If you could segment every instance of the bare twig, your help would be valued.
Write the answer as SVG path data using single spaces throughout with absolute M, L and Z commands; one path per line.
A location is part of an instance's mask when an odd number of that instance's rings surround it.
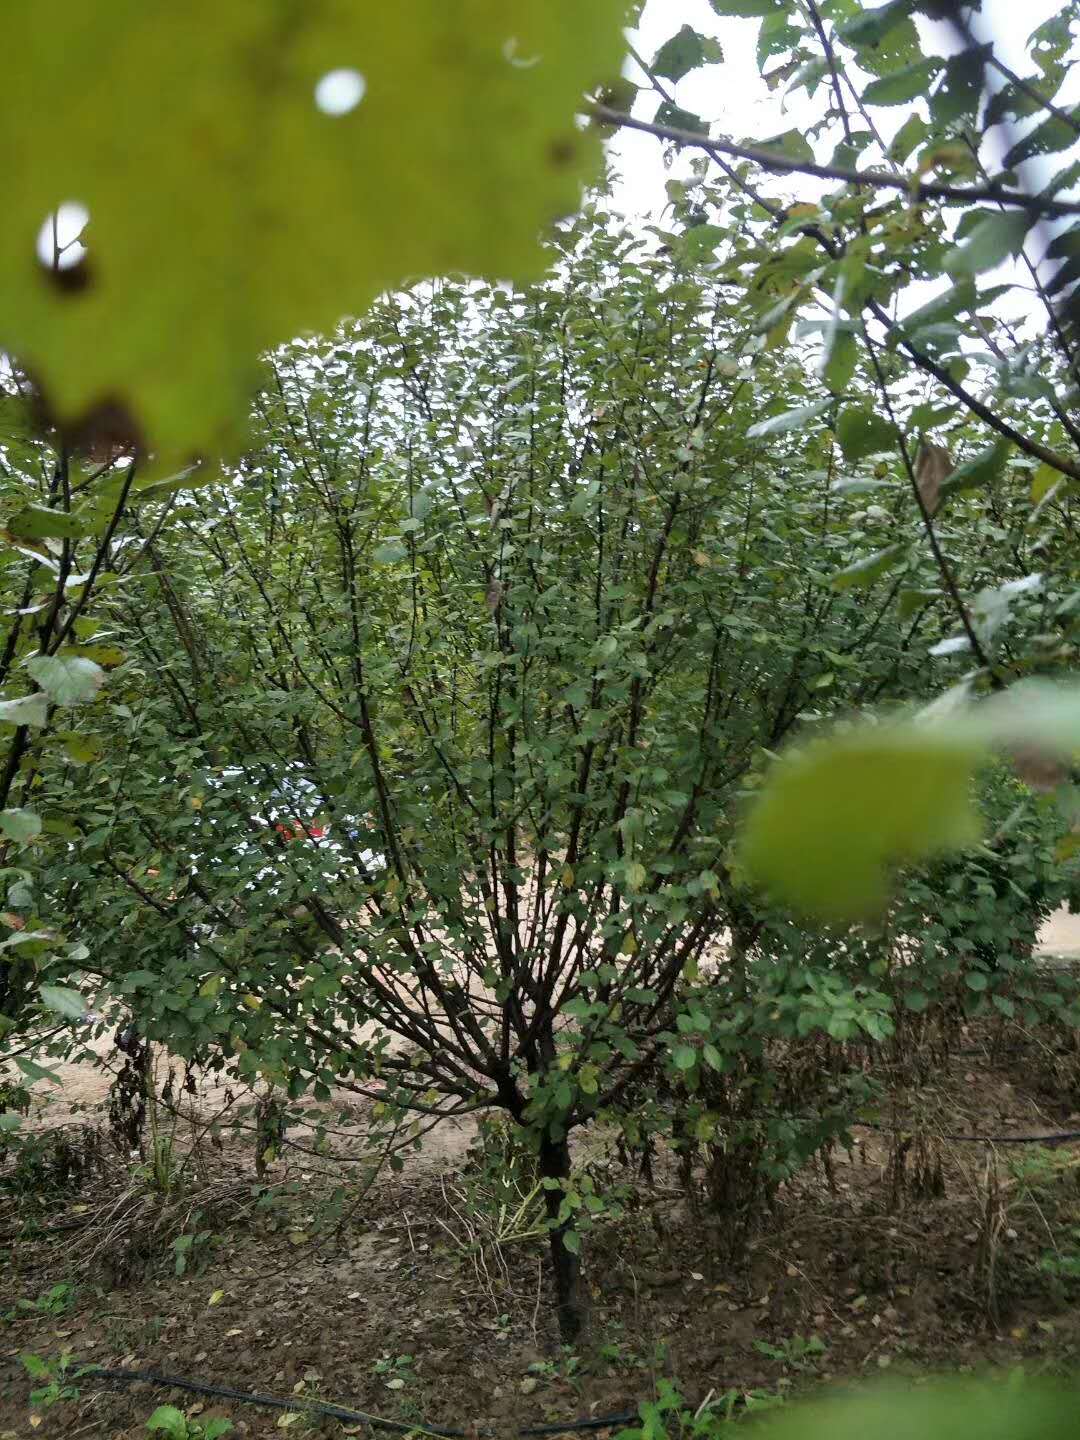
M 712 153 L 716 151 L 778 172 L 803 174 L 847 183 L 908 192 L 914 199 L 933 198 L 968 204 L 978 201 L 989 201 L 1024 209 L 1038 215 L 1080 216 L 1080 203 L 1030 195 L 993 184 L 982 186 L 955 186 L 940 182 L 922 181 L 919 177 L 898 175 L 874 169 L 859 171 L 845 167 L 796 159 L 765 147 L 741 145 L 727 140 L 714 139 L 702 133 L 644 120 L 602 104 L 593 103 L 584 108 L 587 115 L 606 124 L 635 129 L 678 144 Z

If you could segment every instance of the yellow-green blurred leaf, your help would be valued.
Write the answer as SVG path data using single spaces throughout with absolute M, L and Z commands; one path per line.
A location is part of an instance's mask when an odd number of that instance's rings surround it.
M 59 0 L 53 6 L 7 5 L 0 16 L 0 42 L 11 57 L 4 95 L 8 133 L 19 136 L 5 160 L 5 221 L 0 239 L 0 342 L 40 377 L 54 412 L 70 420 L 106 403 L 125 411 L 164 465 L 226 444 L 242 421 L 260 353 L 303 330 L 326 330 L 388 288 L 414 277 L 459 270 L 526 277 L 542 265 L 538 236 L 542 225 L 577 207 L 582 180 L 597 172 L 600 139 L 574 123 L 581 93 L 619 74 L 625 0 L 476 0 L 466 7 L 424 0 L 403 7 L 255 0 L 163 6 L 116 0 L 88 5 Z
M 774 1417 L 767 1416 L 761 1426 L 763 1440 L 883 1440 L 1073 1440 L 1080 1398 L 1073 1392 L 1028 1381 L 1018 1385 L 942 1382 L 922 1389 L 882 1390 L 870 1395 L 844 1397 L 817 1404 L 795 1405 Z
M 778 762 L 750 812 L 743 832 L 740 861 L 749 877 L 801 912 L 826 920 L 849 921 L 870 917 L 887 903 L 890 866 L 975 842 L 980 831 L 969 793 L 969 780 L 983 749 L 977 740 L 910 724 L 891 726 L 868 726 L 789 753 Z

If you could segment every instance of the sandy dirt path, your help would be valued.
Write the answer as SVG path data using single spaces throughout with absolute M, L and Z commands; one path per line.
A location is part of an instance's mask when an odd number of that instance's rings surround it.
M 1080 915 L 1071 914 L 1063 907 L 1049 917 L 1040 933 L 1039 942 L 1039 951 L 1071 958 L 1080 958 Z

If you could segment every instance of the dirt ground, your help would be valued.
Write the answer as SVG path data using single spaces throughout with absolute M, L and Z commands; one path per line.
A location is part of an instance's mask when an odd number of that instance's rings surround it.
M 0 1435 L 135 1437 L 154 1406 L 167 1400 L 203 1415 L 228 1414 L 242 1436 L 276 1435 L 283 1413 L 208 1401 L 143 1385 L 118 1391 L 88 1388 L 78 1400 L 31 1414 L 19 1353 L 49 1355 L 67 1347 L 82 1361 L 162 1371 L 289 1398 L 319 1397 L 401 1421 L 503 1427 L 619 1412 L 651 1394 L 660 1375 L 673 1376 L 695 1403 L 709 1391 L 778 1393 L 852 1377 L 946 1367 L 1026 1366 L 1029 1373 L 1070 1364 L 1080 1343 L 1080 1317 L 1069 1285 L 1053 1285 L 1037 1270 L 1038 1259 L 1080 1221 L 1079 1148 L 1040 1152 L 1048 1172 L 1031 1191 L 1002 1154 L 927 1139 L 932 1166 L 941 1163 L 943 1194 L 921 1194 L 917 1165 L 898 1183 L 883 1138 L 866 1131 L 851 1153 L 837 1152 L 830 1177 L 809 1170 L 780 1192 L 774 1211 L 741 1258 L 725 1262 L 716 1230 L 661 1172 L 622 1221 L 595 1231 L 588 1253 L 593 1343 L 572 1354 L 560 1350 L 551 1317 L 542 1241 L 528 1240 L 504 1248 L 505 1269 L 470 1254 L 452 1209 L 462 1166 L 430 1159 L 378 1184 L 338 1237 L 317 1241 L 301 1229 L 326 1193 L 300 1170 L 291 1177 L 301 1187 L 278 1217 L 229 1228 L 196 1272 L 179 1277 L 164 1262 L 121 1284 L 84 1272 L 67 1239 L 31 1241 L 8 1258 L 3 1293 L 33 1299 L 60 1282 L 76 1284 L 71 1310 L 53 1317 L 24 1311 L 0 1329 Z M 949 1076 L 949 1123 L 1000 1127 L 1005 1133 L 1062 1123 L 1007 1070 L 963 1057 Z M 60 1223 L 87 1204 L 85 1195 L 62 1210 Z M 344 1433 L 330 1422 L 295 1433 Z
M 26 1210 L 0 1200 L 0 1437 L 145 1437 L 145 1420 L 159 1403 L 175 1403 L 199 1420 L 226 1414 L 242 1436 L 362 1433 L 302 1414 L 305 1398 L 319 1398 L 398 1421 L 498 1430 L 631 1411 L 669 1376 L 694 1405 L 709 1393 L 764 1400 L 858 1377 L 1024 1366 L 1028 1374 L 1076 1367 L 1080 1334 L 1080 1147 L 968 1143 L 959 1135 L 1043 1135 L 1080 1126 L 1080 1092 L 1067 1065 L 1040 1041 L 1003 1050 L 972 1032 L 920 1091 L 903 1095 L 904 1137 L 862 1126 L 850 1151 L 838 1148 L 781 1187 L 740 1248 L 700 1195 L 680 1185 L 673 1158 L 659 1153 L 651 1181 L 619 1166 L 601 1136 L 577 1162 L 628 1188 L 625 1215 L 590 1232 L 585 1256 L 591 1308 L 590 1340 L 572 1352 L 559 1347 L 548 1286 L 545 1243 L 526 1214 L 506 1243 L 496 1245 L 469 1162 L 474 1127 L 446 1124 L 433 1131 L 421 1152 L 365 1190 L 358 1154 L 359 1117 L 333 1102 L 332 1154 L 290 1148 L 270 1170 L 277 1201 L 260 1204 L 251 1147 L 241 1136 L 210 1152 L 163 1222 L 114 1151 L 28 1223 Z M 296 1409 L 275 1411 L 146 1385 L 111 1389 L 89 1379 L 76 1399 L 32 1408 L 22 1354 L 56 1357 L 66 1349 L 81 1363 L 158 1371 L 283 1398 Z M 83 1069 L 69 1072 L 46 1123 L 100 1122 L 107 1076 Z M 1080 951 L 1080 921 L 1054 916 L 1043 944 L 1057 954 Z M 202 1235 L 179 1275 L 172 1243 L 181 1232 Z M 208 1087 L 194 1106 L 203 1116 L 222 1102 L 221 1087 Z M 302 1126 L 289 1137 L 301 1147 L 311 1135 Z

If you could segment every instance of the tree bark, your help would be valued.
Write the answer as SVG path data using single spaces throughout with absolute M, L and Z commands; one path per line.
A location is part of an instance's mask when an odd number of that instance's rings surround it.
M 573 1227 L 570 1220 L 556 1223 L 564 1193 L 561 1183 L 559 1188 L 545 1188 L 545 1205 L 551 1226 L 549 1238 L 558 1319 L 562 1343 L 572 1345 L 579 1339 L 587 1324 L 587 1312 L 582 1284 L 580 1255 L 567 1248 L 564 1242 L 565 1233 Z M 566 1138 L 557 1141 L 545 1135 L 539 1150 L 539 1168 L 542 1179 L 563 1182 L 569 1178 L 571 1171 L 569 1147 Z

